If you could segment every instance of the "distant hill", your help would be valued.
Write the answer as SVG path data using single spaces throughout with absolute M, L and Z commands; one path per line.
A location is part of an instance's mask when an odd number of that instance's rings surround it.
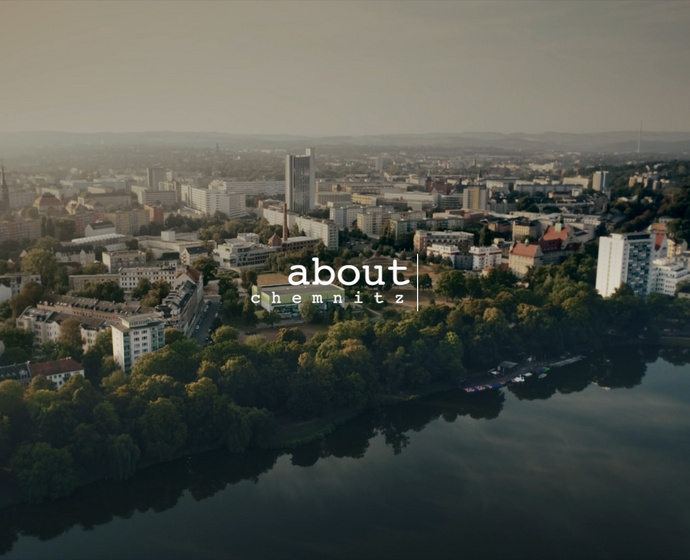
M 393 134 L 378 135 L 314 137 L 293 135 L 250 135 L 213 132 L 185 132 L 163 131 L 120 133 L 75 133 L 46 131 L 34 132 L 0 133 L 0 154 L 31 149 L 74 148 L 86 146 L 122 146 L 126 145 L 214 147 L 217 142 L 224 149 L 300 149 L 306 146 L 342 146 L 382 148 L 442 147 L 463 150 L 524 152 L 547 151 L 570 152 L 630 153 L 637 151 L 637 131 L 626 131 L 579 134 L 548 132 L 536 134 L 520 133 L 467 132 L 461 133 Z M 643 153 L 690 154 L 690 132 L 643 132 L 642 149 Z

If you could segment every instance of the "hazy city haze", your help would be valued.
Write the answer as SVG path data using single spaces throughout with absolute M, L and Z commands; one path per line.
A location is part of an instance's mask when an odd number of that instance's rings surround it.
M 690 3 L 682 2 L 198 2 L 5 2 L 0 3 L 0 71 L 2 78 L 0 131 L 55 130 L 84 132 L 166 130 L 209 131 L 250 134 L 345 135 L 397 133 L 485 131 L 512 132 L 634 130 L 643 118 L 646 130 L 690 131 L 687 102 L 690 91 Z

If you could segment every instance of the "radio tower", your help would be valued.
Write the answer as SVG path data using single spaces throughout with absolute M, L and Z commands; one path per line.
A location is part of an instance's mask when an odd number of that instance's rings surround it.
M 642 123 L 642 120 L 641 120 L 638 134 L 637 147 L 637 152 L 639 155 L 640 151 L 641 143 Z

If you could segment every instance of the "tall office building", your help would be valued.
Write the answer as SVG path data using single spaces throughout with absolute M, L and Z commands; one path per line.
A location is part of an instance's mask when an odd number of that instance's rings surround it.
M 608 171 L 598 171 L 593 174 L 592 185 L 593 190 L 601 193 L 609 194 L 610 188 L 610 176 Z
M 469 186 L 464 189 L 462 194 L 463 200 L 463 209 L 476 210 L 483 211 L 487 210 L 488 198 L 488 192 L 486 188 L 475 186 Z
M 636 295 L 644 297 L 650 292 L 650 273 L 654 253 L 654 237 L 649 233 L 613 234 L 599 239 L 599 246 L 596 283 L 596 289 L 604 297 L 609 297 L 623 284 L 627 284 Z
M 306 155 L 286 155 L 286 162 L 285 185 L 286 201 L 289 210 L 298 213 L 303 214 L 315 208 L 316 202 L 315 175 L 314 148 L 306 148 Z
M 158 167 L 151 167 L 147 168 L 148 190 L 154 192 L 159 190 L 159 183 L 167 181 L 167 172 L 165 169 Z

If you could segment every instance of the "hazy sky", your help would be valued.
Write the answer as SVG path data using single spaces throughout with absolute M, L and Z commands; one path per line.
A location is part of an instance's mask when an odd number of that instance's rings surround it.
M 690 131 L 690 2 L 565 2 L 448 2 L 341 2 L 330 0 L 311 2 L 162 2 L 58 2 L 0 2 L 0 131 L 34 130 L 107 131 L 178 130 L 321 135 L 477 131 L 519 132 L 635 130 L 642 118 L 648 130 Z

